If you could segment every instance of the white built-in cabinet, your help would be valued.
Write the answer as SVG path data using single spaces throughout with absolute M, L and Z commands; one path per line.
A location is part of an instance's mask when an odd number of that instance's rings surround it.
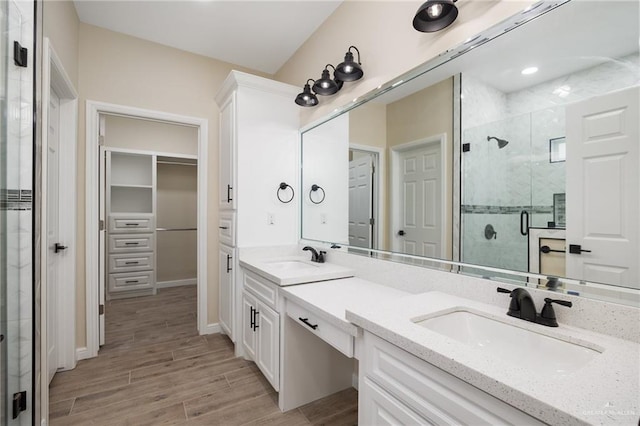
M 462 424 L 477 425 L 543 425 L 540 421 L 519 410 L 388 342 L 366 331 L 359 340 L 361 356 L 359 370 L 359 424 L 368 425 Z
M 106 152 L 106 207 L 108 227 L 107 244 L 107 295 L 109 299 L 155 294 L 155 216 L 156 194 L 156 156 L 126 152 L 111 149 Z
M 278 311 L 278 290 L 277 285 L 257 275 L 245 270 L 243 274 L 244 280 L 244 286 L 241 309 L 242 313 L 242 343 L 245 358 L 253 360 L 266 378 L 277 392 L 280 388 L 280 315 Z
M 299 88 L 241 72 L 231 71 L 215 98 L 220 109 L 219 138 L 219 180 L 218 184 L 220 269 L 219 276 L 219 308 L 221 329 L 237 344 L 240 339 L 242 321 L 242 273 L 235 273 L 238 269 L 238 250 L 244 247 L 297 244 L 298 200 L 287 204 L 279 202 L 276 195 L 280 181 L 295 186 L 297 181 L 299 110 L 294 101 Z M 236 344 L 236 355 L 242 355 L 243 345 Z

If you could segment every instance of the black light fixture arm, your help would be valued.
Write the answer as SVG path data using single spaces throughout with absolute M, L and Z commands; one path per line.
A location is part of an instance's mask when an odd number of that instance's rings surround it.
M 356 53 L 357 51 L 358 58 L 357 62 L 360 66 L 361 65 L 360 54 L 359 50 L 355 46 L 351 46 L 348 48 L 348 52 L 351 52 L 351 49 L 355 49 Z

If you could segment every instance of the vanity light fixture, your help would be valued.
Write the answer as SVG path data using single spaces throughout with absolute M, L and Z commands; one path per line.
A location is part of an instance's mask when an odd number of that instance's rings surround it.
M 360 54 L 358 49 L 354 46 L 350 46 L 347 51 L 345 55 L 344 61 L 337 66 L 334 72 L 335 78 L 345 82 L 350 82 L 358 80 L 363 77 L 364 72 L 363 72 L 360 61 Z M 355 49 L 358 55 L 358 62 L 354 62 L 354 56 L 350 49 Z
M 312 79 L 308 79 L 304 87 L 303 92 L 302 92 L 296 96 L 295 103 L 298 105 L 306 107 L 311 107 L 316 106 L 319 102 L 317 96 L 311 91 L 311 87 L 309 84 L 310 81 L 316 82 Z
M 327 64 L 322 72 L 321 79 L 315 81 L 312 89 L 316 94 L 324 96 L 332 95 L 336 93 L 341 89 L 343 82 L 335 77 L 335 68 L 332 64 Z M 334 68 L 334 79 L 330 78 L 328 67 Z
M 413 26 L 417 31 L 424 32 L 435 32 L 443 29 L 452 24 L 458 16 L 458 10 L 454 3 L 458 0 L 428 0 L 420 6 L 413 20 Z
M 528 67 L 522 70 L 521 73 L 523 75 L 530 75 L 535 73 L 538 71 L 538 67 L 532 66 L 534 67 Z

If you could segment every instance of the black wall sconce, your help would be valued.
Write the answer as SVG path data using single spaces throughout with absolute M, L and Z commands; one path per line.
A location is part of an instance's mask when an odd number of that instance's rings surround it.
M 316 95 L 327 96 L 333 95 L 339 91 L 343 86 L 344 82 L 350 82 L 358 80 L 363 77 L 364 73 L 361 66 L 359 50 L 354 46 L 350 46 L 345 56 L 344 62 L 340 63 L 337 68 L 331 64 L 327 64 L 322 72 L 320 80 L 308 79 L 302 92 L 298 94 L 295 100 L 295 104 L 305 107 L 311 107 L 316 106 L 319 102 Z M 358 55 L 358 62 L 355 62 L 351 49 L 355 49 Z M 333 68 L 334 74 L 332 80 L 328 67 Z M 313 86 L 308 85 L 310 81 L 313 81 Z
M 458 0 L 428 0 L 420 6 L 413 20 L 413 26 L 417 31 L 424 32 L 435 32 L 443 29 L 452 24 L 458 16 L 458 10 L 454 3 Z

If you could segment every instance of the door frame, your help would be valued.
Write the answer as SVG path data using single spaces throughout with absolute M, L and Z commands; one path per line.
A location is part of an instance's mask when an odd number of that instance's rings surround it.
M 374 249 L 382 250 L 382 245 L 383 227 L 385 218 L 384 213 L 385 187 L 384 182 L 386 182 L 385 153 L 384 148 L 370 146 L 359 144 L 349 143 L 349 150 L 353 150 L 365 152 L 372 154 L 374 167 L 375 168 L 374 177 L 373 202 L 374 206 L 374 224 L 372 236 Z
M 400 243 L 393 229 L 397 229 L 401 226 L 402 208 L 400 204 L 401 182 L 402 178 L 401 173 L 400 155 L 404 152 L 418 148 L 425 147 L 429 145 L 438 144 L 440 149 L 441 171 L 441 192 L 442 196 L 441 205 L 442 228 L 441 237 L 441 249 L 440 258 L 444 258 L 446 247 L 447 232 L 450 225 L 446 212 L 447 177 L 449 172 L 449 166 L 446 160 L 446 150 L 447 138 L 446 133 L 441 133 L 421 139 L 398 145 L 391 147 L 391 172 L 390 191 L 391 195 L 390 228 L 388 237 L 391 243 L 391 251 L 398 252 L 400 249 Z
M 99 348 L 99 293 L 98 289 L 99 267 L 99 195 L 97 189 L 99 185 L 99 118 L 101 114 L 116 115 L 181 125 L 198 127 L 198 164 L 197 179 L 198 191 L 197 226 L 197 327 L 200 334 L 209 334 L 219 331 L 219 323 L 209 323 L 207 313 L 208 273 L 207 262 L 208 246 L 207 242 L 208 146 L 208 119 L 95 101 L 86 100 L 86 152 L 85 163 L 86 171 L 85 204 L 86 248 L 95 248 L 86 250 L 86 275 L 85 279 L 86 303 L 86 348 L 78 348 L 78 360 L 97 356 Z
M 75 311 L 76 297 L 76 243 L 77 227 L 76 220 L 77 210 L 76 189 L 77 181 L 76 158 L 78 110 L 78 95 L 59 57 L 56 53 L 49 39 L 45 37 L 43 41 L 43 57 L 42 125 L 41 200 L 47 200 L 48 110 L 51 89 L 55 90 L 60 98 L 60 131 L 59 156 L 65 159 L 65 167 L 60 167 L 59 184 L 60 206 L 65 206 L 65 214 L 60 215 L 60 238 L 68 247 L 65 254 L 60 260 L 58 296 L 55 304 L 57 310 L 58 335 L 56 344 L 59 368 L 66 370 L 75 368 L 76 364 Z M 42 238 L 40 255 L 41 265 L 41 348 L 48 347 L 46 327 L 47 313 L 47 260 L 49 252 L 45 239 L 47 234 L 47 218 L 48 206 L 46 202 L 41 204 L 41 232 Z M 41 372 L 48 372 L 47 352 L 44 348 L 41 352 Z

